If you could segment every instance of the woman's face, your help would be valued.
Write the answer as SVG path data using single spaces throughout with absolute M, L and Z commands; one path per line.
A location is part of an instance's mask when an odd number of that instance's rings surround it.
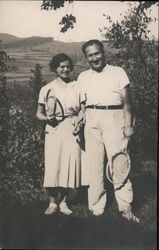
M 61 64 L 57 67 L 56 72 L 59 77 L 63 79 L 68 79 L 70 75 L 70 70 L 71 72 L 70 68 L 70 64 L 69 61 L 66 60 L 66 61 L 59 63 Z

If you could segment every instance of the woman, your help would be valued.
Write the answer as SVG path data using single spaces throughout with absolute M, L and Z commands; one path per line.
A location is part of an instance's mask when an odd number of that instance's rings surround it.
M 81 149 L 77 139 L 78 129 L 77 123 L 79 119 L 78 115 L 80 110 L 80 103 L 78 90 L 76 86 L 76 82 L 70 82 L 70 73 L 73 69 L 73 64 L 71 58 L 67 55 L 62 53 L 54 56 L 50 64 L 51 70 L 57 74 L 57 78 L 53 81 L 41 88 L 38 104 L 37 113 L 37 118 L 42 121 L 46 121 L 45 136 L 45 163 L 44 186 L 48 191 L 50 203 L 49 206 L 45 212 L 46 215 L 53 214 L 59 208 L 61 212 L 68 215 L 73 212 L 67 207 L 67 198 L 68 188 L 78 188 L 81 184 Z M 60 122 L 54 113 L 54 118 L 52 120 L 52 114 L 50 115 L 46 100 L 48 93 L 52 100 L 58 100 L 59 107 L 62 107 L 64 112 L 64 118 Z M 54 107 L 54 111 L 55 113 L 55 105 Z

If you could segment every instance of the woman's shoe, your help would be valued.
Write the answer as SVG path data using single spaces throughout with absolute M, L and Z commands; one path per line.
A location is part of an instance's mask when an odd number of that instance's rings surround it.
M 51 203 L 49 207 L 46 209 L 45 214 L 46 215 L 50 215 L 54 214 L 57 210 L 57 205 L 53 203 Z
M 65 202 L 61 202 L 63 203 L 60 203 L 59 208 L 60 208 L 60 212 L 61 212 L 67 215 L 71 215 L 72 213 L 72 211 L 70 210 Z
M 93 215 L 98 216 L 102 215 L 104 213 L 104 209 L 95 209 L 93 210 L 92 211 Z

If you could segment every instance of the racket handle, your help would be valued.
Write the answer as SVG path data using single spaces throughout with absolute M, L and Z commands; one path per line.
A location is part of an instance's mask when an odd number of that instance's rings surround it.
M 53 118 L 47 121 L 47 122 L 50 126 L 55 127 L 59 124 L 58 120 L 54 117 Z

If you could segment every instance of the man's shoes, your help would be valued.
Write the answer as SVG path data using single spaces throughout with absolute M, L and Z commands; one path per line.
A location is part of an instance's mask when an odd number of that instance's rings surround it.
M 123 211 L 121 214 L 122 217 L 128 220 L 133 222 L 138 223 L 140 222 L 139 218 L 138 218 L 134 215 L 132 211 Z
M 59 208 L 60 208 L 60 212 L 64 213 L 66 215 L 71 215 L 72 213 L 72 211 L 70 210 L 65 202 L 61 202 L 63 203 L 60 203 Z
M 57 205 L 53 203 L 51 203 L 51 205 L 46 209 L 45 214 L 46 215 L 50 215 L 54 214 L 57 210 Z
M 93 215 L 98 216 L 102 215 L 104 213 L 104 209 L 95 209 L 93 210 L 92 211 Z

